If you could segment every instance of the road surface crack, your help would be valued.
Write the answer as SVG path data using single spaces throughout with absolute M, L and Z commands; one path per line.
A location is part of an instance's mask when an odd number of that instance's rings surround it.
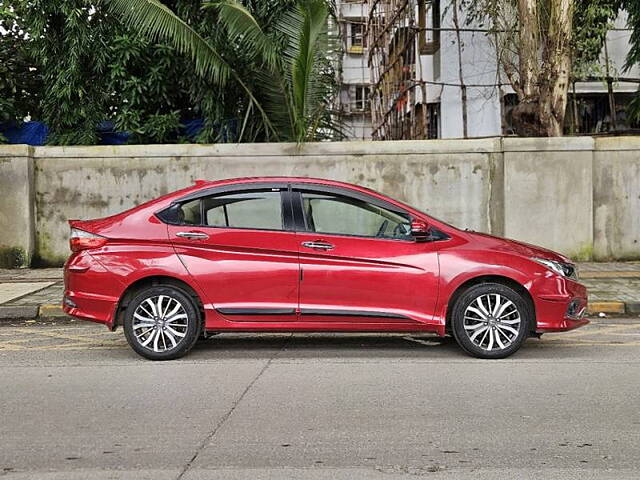
M 176 480 L 181 480 L 190 469 L 200 454 L 209 443 L 210 443 L 217 433 L 230 417 L 247 394 L 249 391 L 269 367 L 274 359 L 285 349 L 291 337 L 291 336 L 282 344 L 282 346 L 265 364 L 243 391 L 239 397 L 235 400 L 229 410 L 220 420 L 215 426 L 213 430 L 207 435 L 199 445 L 191 459 L 187 463 L 176 478 Z

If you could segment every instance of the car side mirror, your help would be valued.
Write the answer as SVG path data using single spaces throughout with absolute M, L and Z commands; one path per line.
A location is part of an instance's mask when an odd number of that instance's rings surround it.
M 425 221 L 415 219 L 411 221 L 411 234 L 413 238 L 417 241 L 426 241 L 430 238 L 431 232 L 429 225 Z

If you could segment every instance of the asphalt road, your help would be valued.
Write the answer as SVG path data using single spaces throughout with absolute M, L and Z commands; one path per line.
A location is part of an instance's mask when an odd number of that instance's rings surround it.
M 576 331 L 531 339 L 515 357 L 500 361 L 475 360 L 463 355 L 451 340 L 426 336 L 328 335 L 220 335 L 200 343 L 188 358 L 156 364 L 139 358 L 127 347 L 121 331 L 112 333 L 97 325 L 81 323 L 26 323 L 0 327 L 0 478 L 15 479 L 252 479 L 386 479 L 425 477 L 431 479 L 517 479 L 521 478 L 614 479 L 640 478 L 640 319 L 608 319 Z

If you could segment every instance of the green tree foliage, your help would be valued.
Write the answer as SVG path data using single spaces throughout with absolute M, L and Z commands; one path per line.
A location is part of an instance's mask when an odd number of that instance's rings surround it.
M 627 11 L 628 17 L 628 26 L 633 30 L 630 39 L 630 48 L 626 60 L 625 69 L 629 69 L 635 65 L 640 64 L 640 2 L 637 0 L 623 0 L 623 8 Z M 640 87 L 635 97 L 631 103 L 627 114 L 631 120 L 640 123 Z
M 200 77 L 223 89 L 235 85 L 247 99 L 240 135 L 253 139 L 260 138 L 278 141 L 304 141 L 334 138 L 340 134 L 340 129 L 330 114 L 329 108 L 335 87 L 334 74 L 326 52 L 331 50 L 327 33 L 327 20 L 330 12 L 325 0 L 301 0 L 291 4 L 278 15 L 262 18 L 260 14 L 266 13 L 263 7 L 261 12 L 251 12 L 247 6 L 235 0 L 225 0 L 205 5 L 216 14 L 227 45 L 226 53 L 222 44 L 203 38 L 196 29 L 158 0 L 110 0 L 113 11 L 121 15 L 129 26 L 154 41 L 167 41 L 183 55 L 191 59 Z M 233 58 L 243 58 L 244 62 L 235 62 Z M 234 50 L 229 54 L 229 46 Z
M 29 43 L 16 17 L 16 12 L 6 1 L 0 0 L 0 123 L 11 122 L 18 118 L 24 118 L 30 115 L 39 116 L 39 102 L 38 93 L 41 89 L 41 82 L 36 72 L 32 70 L 32 66 L 28 53 L 28 47 Z M 0 134 L 0 143 L 4 141 Z
M 237 141 L 244 125 L 243 141 L 281 138 L 275 132 L 275 127 L 269 132 L 269 121 L 260 104 L 270 95 L 259 81 L 264 59 L 249 43 L 233 36 L 231 31 L 221 27 L 218 8 L 202 8 L 201 0 L 170 0 L 160 5 L 167 18 L 178 19 L 189 40 L 196 43 L 195 53 L 183 56 L 184 48 L 165 34 L 155 35 L 137 25 L 127 26 L 121 16 L 113 13 L 107 0 L 0 0 L 0 28 L 9 34 L 0 35 L 0 122 L 28 117 L 45 122 L 50 128 L 50 144 L 95 144 L 99 140 L 95 126 L 106 120 L 114 121 L 117 130 L 132 132 L 130 143 L 168 143 L 186 141 L 180 122 L 196 118 L 206 118 L 204 129 L 196 140 L 204 142 Z M 295 5 L 294 0 L 244 0 L 242 7 L 256 22 L 271 30 Z M 200 62 L 201 49 L 219 55 L 219 68 L 214 72 Z M 328 101 L 321 112 L 328 114 Z M 325 77 L 325 86 L 332 83 Z
M 17 15 L 29 36 L 29 54 L 41 77 L 43 88 L 40 94 L 41 119 L 49 125 L 51 132 L 51 142 L 59 144 L 93 144 L 97 142 L 96 126 L 104 119 L 111 99 L 103 80 L 109 64 L 108 46 L 112 24 L 101 10 L 82 0 L 69 0 L 58 2 L 46 0 L 27 0 L 13 2 Z
M 574 53 L 573 66 L 573 76 L 578 79 L 601 74 L 602 70 L 599 62 L 607 33 L 618 14 L 621 6 L 621 0 L 590 0 L 578 5 L 574 12 L 574 18 L 573 49 Z

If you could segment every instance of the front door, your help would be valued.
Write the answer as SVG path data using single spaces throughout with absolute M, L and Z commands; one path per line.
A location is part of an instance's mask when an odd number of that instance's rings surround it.
M 361 328 L 368 323 L 372 329 L 387 324 L 388 328 L 419 323 L 431 323 L 437 299 L 439 273 L 436 242 L 416 242 L 410 233 L 410 215 L 394 206 L 385 207 L 376 199 L 367 200 L 333 192 L 299 189 L 294 196 L 304 219 L 304 232 L 297 233 L 301 267 L 300 304 L 301 320 L 307 322 L 354 322 Z
M 253 321 L 275 322 L 286 321 L 295 321 L 297 317 L 299 276 L 298 245 L 295 232 L 285 230 L 285 221 L 289 206 L 286 187 L 237 191 L 215 194 L 191 200 L 181 205 L 180 225 L 169 225 L 169 236 L 181 260 L 219 314 L 232 322 Z M 283 208 L 283 197 L 287 197 L 287 206 Z

